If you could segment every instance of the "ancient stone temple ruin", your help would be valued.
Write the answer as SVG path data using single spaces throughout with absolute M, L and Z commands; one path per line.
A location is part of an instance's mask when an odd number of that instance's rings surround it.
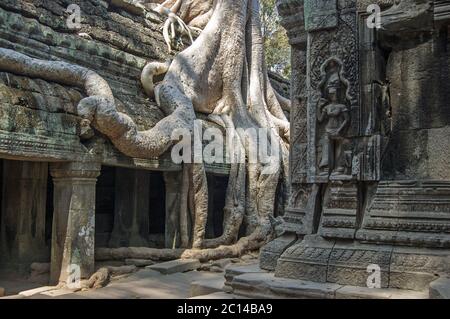
M 242 213 L 245 179 L 242 170 L 227 163 L 207 162 L 190 166 L 175 162 L 171 156 L 168 139 L 175 130 L 191 124 L 192 116 L 202 121 L 203 127 L 226 131 L 204 109 L 172 107 L 180 101 L 163 95 L 173 89 L 173 80 L 166 80 L 169 88 L 152 85 L 162 81 L 171 60 L 175 66 L 178 57 L 200 33 L 208 20 L 194 19 L 183 16 L 184 21 L 151 1 L 144 6 L 140 1 L 122 0 L 7 1 L 0 2 L 0 136 L 0 208 L 0 281 L 31 274 L 44 275 L 41 284 L 68 286 L 75 277 L 82 280 L 91 279 L 90 287 L 105 285 L 111 273 L 136 271 L 135 265 L 144 266 L 155 262 L 197 255 L 195 250 L 189 255 L 188 248 L 213 248 L 222 244 L 233 244 L 247 229 L 240 227 L 244 217 Z M 288 131 L 288 123 L 277 101 L 287 101 L 291 84 L 280 76 L 266 72 L 264 79 L 270 88 L 270 97 L 277 106 L 279 121 Z M 212 10 L 212 0 L 194 9 L 199 19 L 203 13 L 208 19 Z M 203 259 L 216 259 L 223 255 L 240 256 L 240 251 L 219 251 L 217 255 L 209 256 L 206 249 Z M 105 260 L 134 267 L 118 270 L 111 266 L 99 269 L 99 264 Z M 242 248 L 260 246 L 267 236 L 261 234 Z M 278 172 L 272 176 L 275 185 L 267 195 L 274 197 L 278 180 Z M 256 226 L 250 220 L 247 232 Z M 240 206 L 228 200 L 237 198 Z M 195 88 L 199 94 L 208 90 Z M 121 249 L 132 247 L 123 254 Z M 231 184 L 233 191 L 226 191 Z
M 71 271 L 68 267 L 72 264 L 81 264 L 81 277 L 88 278 L 94 271 L 94 247 L 173 247 L 178 245 L 174 240 L 178 232 L 182 177 L 181 165 L 172 162 L 169 153 L 165 157 L 146 159 L 128 157 L 115 149 L 108 139 L 91 129 L 85 130 L 81 124 L 75 107 L 85 93 L 78 88 L 30 76 L 24 76 L 0 70 L 0 174 L 1 190 L 0 265 L 2 270 L 11 269 L 26 273 L 32 263 L 51 263 L 51 283 L 62 282 Z M 71 1 L 14 1 L 0 2 L 0 47 L 13 50 L 39 59 L 63 61 L 94 70 L 108 81 L 115 95 L 119 109 L 129 115 L 141 129 L 152 128 L 164 115 L 160 108 L 146 97 L 139 81 L 142 68 L 151 60 L 164 61 L 171 58 L 159 28 L 163 17 L 155 13 L 146 21 L 138 14 L 107 4 L 103 1 L 77 1 L 83 12 L 85 30 L 69 30 L 65 24 L 66 8 Z M 206 167 L 209 184 L 209 210 L 215 212 L 208 223 L 207 235 L 214 238 L 220 234 L 229 165 L 211 164 Z
M 44 274 L 42 285 L 66 289 L 75 274 L 91 289 L 108 285 L 110 275 L 136 272 L 146 266 L 167 275 L 171 272 L 217 270 L 220 286 L 193 284 L 191 292 L 217 291 L 222 296 L 276 298 L 392 298 L 450 298 L 450 66 L 450 0 L 277 0 L 277 10 L 291 46 L 292 77 L 290 81 L 267 71 L 263 53 L 257 0 L 172 1 L 96 0 L 0 0 L 0 285 L 10 278 Z M 174 143 L 169 136 L 182 127 L 195 137 L 194 120 L 223 133 L 249 127 L 269 129 L 270 141 L 281 149 L 277 172 L 262 173 L 268 164 L 249 163 L 249 150 L 261 145 L 261 140 L 240 143 L 245 163 L 175 162 L 170 154 Z M 81 19 L 74 28 L 69 22 L 71 4 L 82 11 Z
M 450 5 L 449 1 L 365 1 L 279 0 L 278 8 L 292 45 L 293 76 L 292 87 L 290 180 L 292 188 L 291 199 L 285 213 L 284 234 L 263 248 L 260 258 L 261 268 L 276 272 L 274 277 L 302 279 L 315 282 L 366 287 L 368 276 L 375 268 L 381 273 L 381 287 L 422 290 L 439 276 L 447 276 L 450 270 L 449 230 L 450 224 L 450 138 L 450 109 L 446 97 L 450 91 L 448 77 L 450 57 L 448 53 L 449 39 Z M 381 7 L 381 28 L 369 28 L 367 6 L 374 3 Z

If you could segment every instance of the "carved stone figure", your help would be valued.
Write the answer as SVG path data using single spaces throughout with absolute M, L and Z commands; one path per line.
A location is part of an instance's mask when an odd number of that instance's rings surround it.
M 295 168 L 307 158 L 305 170 L 292 170 L 290 178 L 292 190 L 310 185 L 307 204 L 298 209 L 297 219 L 291 218 L 293 208 L 284 218 L 289 223 L 291 238 L 285 234 L 265 246 L 260 264 L 264 269 L 275 271 L 275 284 L 278 277 L 289 278 L 335 284 L 367 287 L 369 271 L 375 264 L 380 271 L 379 287 L 421 291 L 427 291 L 437 277 L 444 279 L 450 274 L 450 213 L 449 109 L 446 97 L 449 90 L 449 46 L 450 1 L 415 0 L 387 1 L 279 0 L 278 5 L 292 44 L 293 58 L 301 52 L 306 58 L 306 81 L 300 73 L 304 67 L 294 62 L 292 83 L 303 86 L 307 96 L 293 95 L 292 115 L 302 111 L 308 118 L 307 136 L 308 150 L 302 157 L 292 153 L 290 166 Z M 371 13 L 366 10 L 371 3 L 381 7 L 381 28 L 370 28 L 366 22 Z M 292 118 L 293 128 L 305 126 L 301 118 Z M 307 116 L 299 103 L 294 103 L 297 97 L 307 103 Z M 304 39 L 306 50 L 298 45 L 299 39 Z M 293 140 L 297 141 L 297 131 L 292 131 Z M 266 287 L 272 284 L 268 279 L 262 286 Z
M 176 142 L 172 134 L 180 129 L 191 134 L 199 114 L 209 121 L 235 132 L 241 129 L 261 129 L 267 133 L 269 143 L 279 146 L 280 156 L 274 157 L 277 169 L 266 175 L 264 171 L 264 163 L 234 163 L 228 166 L 228 183 L 225 191 L 225 202 L 222 234 L 214 238 L 206 238 L 209 199 L 206 164 L 186 162 L 176 168 L 182 177 L 178 198 L 169 192 L 168 201 L 173 207 L 179 207 L 179 221 L 174 219 L 172 225 L 181 225 L 178 233 L 172 228 L 167 233 L 171 234 L 175 247 L 179 236 L 183 249 L 155 249 L 150 248 L 123 250 L 111 248 L 107 252 L 122 260 L 146 255 L 150 259 L 196 258 L 206 260 L 240 256 L 246 252 L 258 249 L 273 237 L 274 227 L 270 217 L 274 215 L 274 204 L 287 185 L 290 125 L 284 112 L 290 104 L 271 87 L 265 64 L 258 0 L 178 0 L 158 1 L 160 11 L 170 17 L 166 22 L 143 1 L 127 0 L 102 1 L 94 0 L 78 1 L 84 15 L 79 33 L 67 32 L 64 22 L 48 19 L 49 28 L 38 20 L 24 17 L 47 16 L 46 7 L 57 6 L 56 12 L 61 11 L 61 1 L 44 1 L 46 5 L 36 5 L 33 0 L 24 0 L 27 4 L 9 2 L 0 8 L 2 34 L 9 34 L 0 43 L 0 70 L 8 80 L 14 76 L 37 79 L 45 83 L 77 88 L 75 95 L 63 98 L 71 101 L 70 110 L 51 109 L 50 114 L 62 114 L 74 120 L 64 122 L 61 127 L 72 131 L 53 143 L 59 146 L 71 136 L 81 156 L 53 154 L 42 159 L 39 154 L 22 152 L 16 156 L 63 162 L 79 161 L 76 166 L 81 172 L 67 172 L 73 179 L 57 189 L 60 193 L 55 194 L 58 211 L 62 211 L 58 220 L 61 230 L 58 238 L 64 238 L 66 228 L 72 226 L 62 248 L 55 250 L 54 277 L 64 281 L 67 276 L 59 276 L 60 266 L 71 262 L 61 254 L 67 249 L 75 250 L 77 243 L 73 234 L 84 220 L 68 223 L 68 217 L 82 215 L 87 208 L 90 216 L 95 216 L 93 207 L 95 182 L 101 165 L 137 166 L 133 163 L 156 161 L 155 168 Z M 187 27 L 205 26 L 192 44 L 174 56 L 168 57 L 167 51 L 151 45 L 152 41 L 173 40 L 179 27 L 189 34 Z M 90 128 L 109 142 L 109 151 L 119 153 L 122 159 L 120 165 L 107 156 L 107 150 L 95 152 L 86 151 L 91 135 L 84 134 L 83 145 L 75 131 L 87 132 Z M 137 232 L 140 213 L 137 205 L 132 221 L 124 219 L 130 226 L 118 230 L 119 244 L 124 242 L 121 237 Z M 83 164 L 93 162 L 96 169 L 89 181 L 89 198 L 85 193 L 78 176 L 83 174 Z M 101 15 L 120 34 L 112 41 L 98 26 L 96 14 Z M 81 277 L 87 277 L 94 266 L 93 245 L 88 245 L 89 259 L 84 253 L 76 256 L 85 261 Z M 74 198 L 88 198 L 89 207 L 82 207 L 73 214 L 77 207 L 67 207 L 71 202 L 64 199 L 66 187 Z M 30 42 L 25 40 L 29 34 L 36 34 L 35 38 L 51 48 L 42 53 L 41 46 L 28 48 Z M 248 155 L 259 141 L 241 141 L 237 147 Z M 151 110 L 143 117 L 155 119 L 150 124 L 132 114 Z M 8 146 L 3 148 L 9 157 L 15 156 L 9 151 L 16 148 Z M 70 165 L 63 166 L 56 172 L 63 177 L 61 170 L 70 170 Z M 127 213 L 125 209 L 117 209 L 117 217 Z M 97 273 L 92 284 L 97 287 L 96 278 L 106 277 Z M 93 243 L 93 232 L 89 231 L 89 243 Z M 241 225 L 245 228 L 245 236 L 240 236 Z M 46 123 L 45 116 L 41 116 L 39 124 Z M 46 154 L 45 144 L 41 152 Z M 280 182 L 282 191 L 277 191 Z M 170 65 L 164 62 L 172 59 Z M 283 202 L 287 196 L 280 196 Z M 36 138 L 30 133 L 29 139 Z M 20 30 L 20 37 L 15 34 Z
M 322 154 L 319 166 L 321 170 L 321 175 L 328 175 L 330 170 L 332 170 L 331 175 L 340 175 L 344 173 L 343 146 L 346 132 L 350 119 L 348 103 L 348 82 L 343 78 L 342 71 L 342 63 L 335 58 L 331 58 L 323 65 L 322 72 L 324 76 L 319 88 L 321 93 L 321 97 L 317 105 L 317 121 L 324 124 L 325 130 L 322 140 Z

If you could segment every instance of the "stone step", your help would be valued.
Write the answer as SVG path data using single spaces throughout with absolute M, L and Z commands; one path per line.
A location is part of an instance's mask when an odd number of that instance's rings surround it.
M 145 267 L 146 269 L 150 269 L 161 273 L 166 275 L 180 272 L 184 272 L 188 271 L 195 270 L 201 266 L 201 264 L 198 259 L 179 259 L 161 263 L 160 263 Z
M 430 289 L 429 291 L 430 295 L 430 299 L 450 299 L 450 278 L 442 277 L 430 283 Z
M 194 297 L 204 295 L 206 295 L 219 292 L 223 292 L 223 289 L 225 280 L 223 276 L 220 277 L 208 279 L 204 279 L 195 281 L 192 282 L 190 292 L 190 297 Z
M 232 291 L 235 295 L 251 298 L 262 298 L 266 299 L 271 298 L 308 299 L 428 299 L 428 291 L 418 291 L 395 289 L 390 288 L 374 289 L 363 287 L 350 286 L 331 283 L 322 283 L 275 277 L 273 273 L 249 273 L 235 276 L 231 283 Z
M 233 281 L 234 277 L 244 274 L 251 273 L 266 273 L 266 271 L 261 269 L 258 262 L 254 263 L 248 264 L 234 264 L 228 265 L 225 269 L 225 288 L 224 286 L 225 291 L 229 292 L 231 289 L 231 282 Z

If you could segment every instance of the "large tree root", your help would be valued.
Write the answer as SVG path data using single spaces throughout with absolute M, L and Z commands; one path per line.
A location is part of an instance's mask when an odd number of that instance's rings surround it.
M 108 260 L 106 261 L 118 260 L 122 261 L 128 259 L 147 259 L 155 261 L 162 261 L 178 259 L 197 259 L 202 262 L 230 258 L 237 258 L 249 252 L 260 249 L 265 244 L 272 233 L 271 231 L 263 231 L 259 228 L 250 235 L 242 238 L 232 245 L 224 245 L 216 248 L 204 249 L 158 249 L 143 247 L 104 248 L 100 248 L 96 250 L 96 261 Z M 137 268 L 129 269 L 122 269 L 129 266 L 121 267 L 103 267 L 93 274 L 88 281 L 87 287 L 97 289 L 105 286 L 109 283 L 111 275 L 117 275 L 120 270 L 122 275 L 122 273 L 134 272 Z
M 108 137 L 119 151 L 131 157 L 144 158 L 152 158 L 157 157 L 167 151 L 174 142 L 171 135 L 178 130 L 192 132 L 196 116 L 190 99 L 180 92 L 179 88 L 170 84 L 159 88 L 159 97 L 163 97 L 165 102 L 169 96 L 170 102 L 166 103 L 167 107 L 163 108 L 167 115 L 151 129 L 146 131 L 138 131 L 137 126 L 128 115 L 117 111 L 112 91 L 106 81 L 94 72 L 82 67 L 63 62 L 41 60 L 32 58 L 12 50 L 0 48 L 0 70 L 26 76 L 40 78 L 51 81 L 83 88 L 88 96 L 80 101 L 77 107 L 78 115 L 83 118 L 82 125 L 93 126 Z M 203 241 L 207 210 L 207 182 L 203 164 L 188 164 L 190 182 L 189 182 L 191 201 L 191 210 L 195 218 L 195 222 L 193 234 L 193 247 L 200 248 Z
M 167 261 L 177 259 L 198 259 L 202 262 L 228 258 L 235 258 L 240 257 L 248 252 L 258 249 L 268 240 L 269 232 L 258 229 L 248 236 L 240 238 L 235 244 L 220 246 L 216 248 L 202 249 L 161 249 L 142 247 L 103 248 L 96 249 L 96 261 L 107 261 L 118 260 L 123 261 L 127 259 L 147 259 L 155 261 Z
M 113 94 L 106 81 L 90 70 L 62 62 L 37 60 L 10 50 L 0 49 L 0 69 L 18 74 L 85 88 L 87 97 L 80 101 L 77 109 L 85 126 L 93 126 L 108 137 L 118 150 L 131 157 L 153 158 L 161 155 L 173 145 L 172 134 L 179 129 L 188 130 L 192 135 L 197 112 L 204 113 L 234 133 L 238 142 L 236 147 L 245 155 L 246 161 L 232 164 L 226 195 L 226 205 L 224 213 L 224 233 L 219 238 L 204 240 L 208 202 L 208 191 L 204 164 L 185 163 L 182 194 L 186 195 L 180 217 L 180 231 L 182 246 L 193 249 L 161 249 L 139 248 L 100 249 L 96 251 L 97 259 L 140 259 L 167 260 L 181 258 L 196 258 L 203 261 L 241 256 L 247 252 L 257 249 L 272 238 L 274 231 L 269 219 L 273 214 L 277 187 L 281 176 L 287 185 L 289 125 L 283 111 L 287 106 L 287 102 L 279 98 L 273 90 L 268 79 L 265 65 L 257 0 L 214 0 L 211 17 L 207 25 L 191 46 L 177 55 L 169 67 L 163 64 L 150 64 L 144 69 L 142 80 L 145 91 L 154 97 L 166 116 L 150 130 L 140 131 L 129 116 L 116 110 Z M 267 162 L 250 162 L 251 154 L 259 151 L 263 141 L 268 142 L 262 147 L 268 149 L 278 146 L 281 154 L 273 157 Z M 265 128 L 267 138 L 248 139 L 242 130 Z M 153 75 L 167 70 L 162 83 L 153 86 Z M 96 275 L 92 282 L 102 281 L 107 277 L 104 270 Z M 244 225 L 246 236 L 238 240 L 239 232 Z M 277 169 L 268 171 L 274 164 Z
M 116 276 L 133 273 L 133 272 L 137 271 L 137 267 L 133 265 L 129 265 L 125 266 L 115 267 L 111 266 L 103 267 L 97 270 L 87 281 L 85 285 L 86 288 L 91 288 L 96 289 L 101 288 L 105 286 L 110 282 L 111 276 Z
M 161 14 L 167 14 L 168 11 L 179 16 L 189 27 L 203 29 L 209 21 L 213 13 L 213 0 L 166 0 L 153 10 Z

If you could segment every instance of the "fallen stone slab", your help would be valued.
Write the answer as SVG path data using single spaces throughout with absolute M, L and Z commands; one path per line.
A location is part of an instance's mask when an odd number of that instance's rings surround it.
M 154 261 L 146 259 L 126 259 L 125 262 L 126 265 L 133 265 L 137 267 L 144 267 L 154 265 L 155 263 Z
M 19 291 L 19 295 L 26 297 L 29 297 L 36 294 L 40 294 L 45 292 L 58 289 L 58 287 L 56 286 L 45 286 L 41 287 L 24 291 L 20 292 Z
M 190 295 L 191 297 L 195 297 L 197 296 L 210 294 L 218 292 L 223 292 L 224 281 L 225 281 L 224 277 L 221 276 L 217 278 L 205 279 L 192 282 L 191 286 Z
M 51 290 L 40 293 L 39 295 L 43 295 L 51 297 L 56 297 L 73 294 L 75 292 L 81 290 L 79 289 L 73 289 L 63 288 L 61 289 Z
M 442 277 L 430 283 L 429 292 L 429 298 L 432 299 L 450 299 L 450 278 Z
M 155 264 L 150 266 L 147 266 L 146 269 L 154 270 L 166 275 L 175 273 L 195 270 L 201 266 L 200 260 L 196 259 L 179 259 L 175 260 L 162 263 Z

